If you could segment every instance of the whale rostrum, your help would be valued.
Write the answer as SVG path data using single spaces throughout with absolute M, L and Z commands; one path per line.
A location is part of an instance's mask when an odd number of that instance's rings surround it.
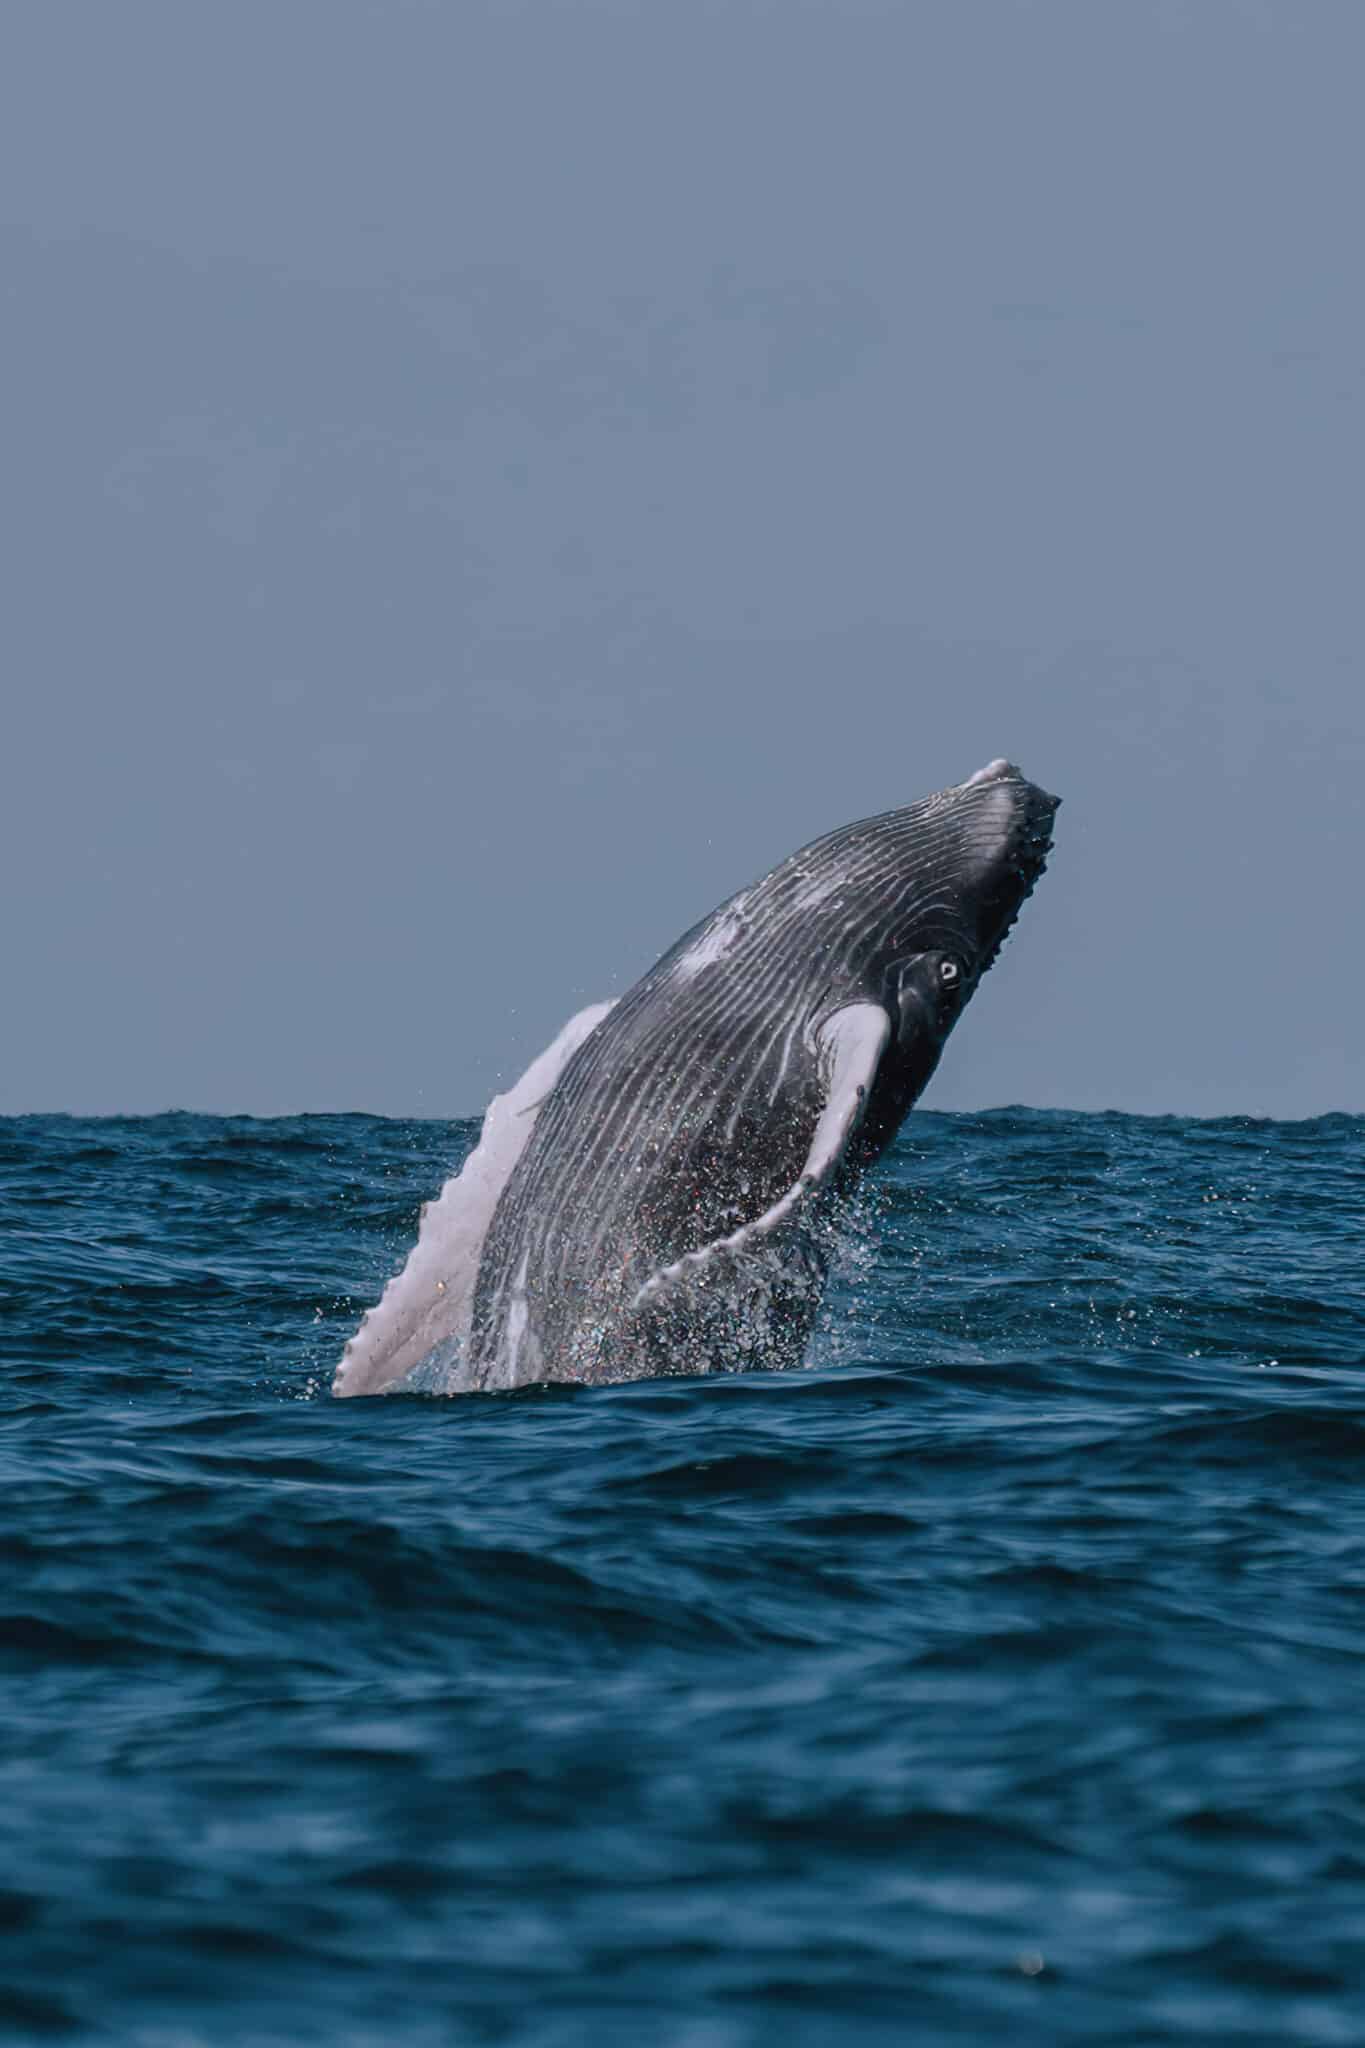
M 935 1069 L 947 1038 L 1045 866 L 1057 802 L 1001 758 L 953 788 L 819 837 L 733 896 L 678 940 L 619 1001 L 579 1012 L 510 1092 L 489 1104 L 478 1146 L 423 1215 L 416 1248 L 348 1344 L 332 1383 L 337 1395 L 383 1392 L 437 1353 L 450 1391 L 507 1388 L 542 1380 L 602 1381 L 653 1373 L 793 1362 L 806 1348 L 829 1261 L 829 1206 L 887 1147 Z

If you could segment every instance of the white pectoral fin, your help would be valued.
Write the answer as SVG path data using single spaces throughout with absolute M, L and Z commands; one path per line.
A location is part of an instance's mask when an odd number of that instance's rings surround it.
M 444 1343 L 463 1344 L 469 1332 L 479 1257 L 496 1205 L 533 1128 L 539 1106 L 553 1088 L 569 1059 L 613 1006 L 603 1002 L 577 1013 L 510 1090 L 489 1102 L 478 1144 L 436 1199 L 423 1208 L 418 1240 L 405 1266 L 391 1281 L 347 1344 L 333 1378 L 332 1393 L 339 1396 L 376 1394 L 393 1385 Z
M 833 1179 L 861 1122 L 868 1094 L 890 1035 L 890 1017 L 879 1003 L 851 1003 L 833 1014 L 818 1031 L 816 1040 L 826 1099 L 815 1126 L 800 1177 L 766 1212 L 737 1230 L 691 1252 L 652 1275 L 635 1296 L 638 1307 L 684 1277 L 694 1276 L 713 1259 L 754 1249 Z
M 868 1002 L 849 1005 L 835 1012 L 817 1032 L 817 1044 L 826 1081 L 826 1102 L 814 1131 L 801 1182 L 808 1187 L 825 1184 L 837 1170 L 861 1122 L 868 1097 L 891 1032 L 890 1016 L 881 1004 Z

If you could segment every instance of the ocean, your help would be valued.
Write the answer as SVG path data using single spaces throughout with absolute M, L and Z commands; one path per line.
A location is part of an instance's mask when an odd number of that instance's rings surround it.
M 342 1343 L 414 1239 L 418 1208 L 466 1153 L 477 1127 L 369 1116 L 0 1121 L 0 1438 L 4 1453 L 0 1659 L 0 2038 L 161 2048 L 740 2047 L 930 2042 L 1361 2043 L 1365 2024 L 1365 1119 L 1191 1121 L 1014 1110 L 910 1117 L 855 1231 L 803 1369 L 480 1396 L 335 1402 L 326 1391 Z

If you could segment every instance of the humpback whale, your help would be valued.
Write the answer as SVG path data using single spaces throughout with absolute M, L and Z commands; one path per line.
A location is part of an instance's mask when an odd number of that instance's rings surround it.
M 1046 862 L 1057 801 L 1000 758 L 951 789 L 828 833 L 791 855 L 687 931 L 623 997 L 577 1014 L 510 1092 L 490 1104 L 477 1147 L 423 1215 L 417 1247 L 348 1343 L 332 1383 L 336 1395 L 380 1393 L 437 1353 L 452 1391 L 794 1362 L 809 1338 L 829 1265 L 829 1205 L 883 1153 L 934 1071 L 951 1029 L 995 957 Z

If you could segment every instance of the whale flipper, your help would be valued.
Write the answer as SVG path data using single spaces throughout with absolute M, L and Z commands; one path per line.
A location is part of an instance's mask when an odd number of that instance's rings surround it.
M 422 1210 L 418 1241 L 402 1271 L 394 1276 L 347 1344 L 333 1379 L 332 1394 L 346 1396 L 378 1393 L 393 1385 L 443 1344 L 467 1340 L 479 1257 L 497 1202 L 533 1129 L 537 1112 L 573 1054 L 614 1006 L 606 1001 L 577 1012 L 510 1090 L 492 1099 L 485 1114 L 480 1139 L 460 1170 Z
M 795 1183 L 763 1214 L 731 1233 L 697 1249 L 655 1272 L 637 1292 L 633 1305 L 637 1308 L 654 1301 L 676 1282 L 694 1278 L 711 1262 L 756 1248 L 835 1177 L 861 1121 L 878 1066 L 890 1038 L 891 1026 L 887 1011 L 879 1003 L 859 1002 L 839 1008 L 816 1032 L 816 1044 L 825 1091 L 825 1104 L 816 1122 L 803 1168 Z

